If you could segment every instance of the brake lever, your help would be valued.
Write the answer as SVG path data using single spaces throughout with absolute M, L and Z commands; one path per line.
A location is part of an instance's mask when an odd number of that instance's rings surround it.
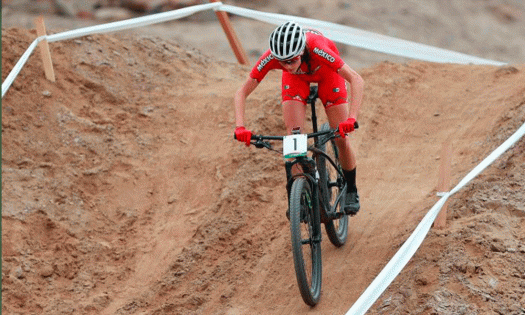
M 334 138 L 338 138 L 341 137 L 341 134 L 340 134 L 338 129 L 333 129 Z M 359 123 L 356 121 L 354 124 L 354 131 L 358 129 L 359 129 Z M 350 133 L 345 133 L 345 136 L 348 136 L 349 134 Z
M 263 141 L 259 139 L 259 140 L 251 143 L 257 148 L 265 148 L 272 149 L 271 143 Z

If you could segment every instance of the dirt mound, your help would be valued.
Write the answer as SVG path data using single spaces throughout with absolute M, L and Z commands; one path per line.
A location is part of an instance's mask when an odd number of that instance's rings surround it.
M 2 101 L 2 299 L 3 313 L 86 314 L 298 314 L 312 312 L 302 301 L 296 287 L 289 240 L 282 158 L 277 154 L 245 147 L 233 140 L 233 94 L 250 69 L 219 61 L 194 50 L 156 37 L 117 34 L 93 36 L 51 44 L 57 83 L 45 81 L 38 51 L 30 59 Z M 352 136 L 359 155 L 358 182 L 363 202 L 361 214 L 352 219 L 348 245 L 338 249 L 323 241 L 323 297 L 314 311 L 320 314 L 344 313 L 385 265 L 435 201 L 439 153 L 443 141 L 450 141 L 454 147 L 453 182 L 457 181 L 523 123 L 525 107 L 525 67 L 458 66 L 416 62 L 405 64 L 382 63 L 361 72 L 367 84 L 359 131 Z M 500 312 L 512 314 L 523 312 L 525 216 L 524 201 L 524 144 L 523 140 L 450 203 L 449 229 L 433 231 L 413 260 L 372 309 L 370 313 L 471 313 Z M 248 126 L 259 133 L 284 133 L 279 102 L 279 74 L 273 73 L 248 100 Z M 2 76 L 3 80 L 35 37 L 35 32 L 13 28 L 2 30 Z

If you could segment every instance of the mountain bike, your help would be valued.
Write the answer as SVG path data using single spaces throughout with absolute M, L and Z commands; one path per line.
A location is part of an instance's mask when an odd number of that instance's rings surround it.
M 265 148 L 279 152 L 272 147 L 271 140 L 283 141 L 283 155 L 287 160 L 285 164 L 287 182 L 288 202 L 287 216 L 290 222 L 291 239 L 294 265 L 299 289 L 304 302 L 313 307 L 318 303 L 321 291 L 322 275 L 321 243 L 322 237 L 321 223 L 325 224 L 325 229 L 331 243 L 338 247 L 343 246 L 346 241 L 348 233 L 348 217 L 343 210 L 347 186 L 339 161 L 338 150 L 333 139 L 340 136 L 338 130 L 331 130 L 328 123 L 323 124 L 318 132 L 315 104 L 318 97 L 317 86 L 311 86 L 308 99 L 312 112 L 312 121 L 313 133 L 301 134 L 299 130 L 294 130 L 290 136 L 276 136 L 252 135 L 251 142 L 256 148 Z M 308 139 L 313 138 L 314 145 L 308 145 Z M 300 171 L 291 172 L 294 167 Z M 356 122 L 355 128 L 359 128 Z

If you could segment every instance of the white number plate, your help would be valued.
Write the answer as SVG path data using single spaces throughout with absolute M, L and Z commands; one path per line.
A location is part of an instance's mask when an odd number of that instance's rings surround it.
M 283 154 L 284 158 L 291 158 L 301 156 L 307 156 L 307 134 L 297 134 L 295 135 L 284 136 L 283 143 Z

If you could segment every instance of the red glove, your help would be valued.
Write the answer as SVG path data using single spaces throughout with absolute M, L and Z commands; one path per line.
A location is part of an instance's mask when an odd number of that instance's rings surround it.
M 241 126 L 240 127 L 236 127 L 235 132 L 235 137 L 238 141 L 247 143 L 246 144 L 247 147 L 248 145 L 249 147 L 252 134 L 251 131 L 245 129 L 245 127 Z
M 344 134 L 354 131 L 356 119 L 354 118 L 349 118 L 345 121 L 340 123 L 339 126 L 339 131 L 342 138 L 345 138 L 346 135 Z

